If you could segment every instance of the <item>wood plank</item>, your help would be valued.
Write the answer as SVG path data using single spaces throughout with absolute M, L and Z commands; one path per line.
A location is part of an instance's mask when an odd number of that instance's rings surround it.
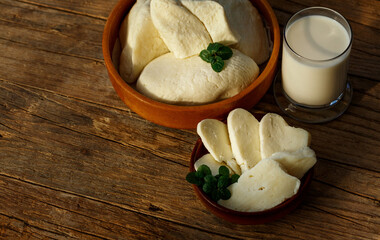
M 0 27 L 2 30 L 0 33 L 0 39 L 6 40 L 17 43 L 25 47 L 33 49 L 38 49 L 51 52 L 79 57 L 92 59 L 103 63 L 102 48 L 101 42 L 105 21 L 100 19 L 96 19 L 85 16 L 58 11 L 54 9 L 43 8 L 33 5 L 11 0 L 4 0 L 0 2 Z M 26 57 L 25 53 L 18 57 Z M 41 21 L 41 19 L 49 19 L 46 21 Z M 17 55 L 16 53 L 7 56 Z M 83 3 L 83 1 L 74 1 L 79 2 Z
M 119 99 L 108 78 L 107 73 L 103 64 L 97 61 L 43 51 L 0 39 L 0 50 L 3 54 L 0 57 L 0 79 L 6 79 L 11 82 L 16 82 L 31 86 L 38 88 L 44 89 L 64 95 L 102 104 L 109 106 L 127 109 L 124 103 Z
M 195 239 L 209 239 L 216 235 L 208 232 L 178 224 L 165 220 L 125 209 L 121 206 L 117 206 L 65 192 L 28 183 L 15 179 L 0 175 L 0 195 L 5 197 L 0 198 L 0 237 L 24 239 L 137 239 L 184 239 L 188 238 Z M 152 212 L 161 210 L 152 205 L 148 209 Z M 218 239 L 227 239 L 227 237 L 216 234 Z
M 10 83 L 2 82 L 0 90 L 1 101 L 0 112 L 3 117 L 0 123 L 0 164 L 3 175 L 16 177 L 40 184 L 86 196 L 113 205 L 122 206 L 127 210 L 153 216 L 160 219 L 166 219 L 181 225 L 188 225 L 199 230 L 240 238 L 256 237 L 269 238 L 298 238 L 313 228 L 310 239 L 319 239 L 324 233 L 332 239 L 362 239 L 361 233 L 366 233 L 370 238 L 375 239 L 379 218 L 377 189 L 379 176 L 378 172 L 362 169 L 357 182 L 344 182 L 343 179 L 353 179 L 358 171 L 349 166 L 321 161 L 316 173 L 317 178 L 304 205 L 292 214 L 282 220 L 266 225 L 256 227 L 240 226 L 223 222 L 207 212 L 193 194 L 191 186 L 183 180 L 187 172 L 187 163 L 193 142 L 188 139 L 197 139 L 196 135 L 186 131 L 188 142 L 181 140 L 183 131 L 162 128 L 136 118 L 123 118 L 121 110 L 113 109 L 105 109 L 100 105 L 75 100 L 47 92 L 18 86 Z M 160 148 L 150 149 L 149 141 L 153 143 L 160 142 Z M 358 184 L 351 192 L 346 191 L 347 185 Z M 151 205 L 160 210 L 153 213 L 149 209 Z M 352 226 L 354 220 L 355 225 L 350 233 L 344 230 Z M 352 209 L 356 209 L 355 216 L 351 215 Z M 139 146 L 148 141 L 145 148 Z M 376 183 L 369 187 L 366 183 Z M 192 213 L 191 217 L 183 213 Z M 203 227 L 206 221 L 208 227 Z M 129 135 L 128 131 L 134 131 Z
M 71 12 L 77 14 L 93 17 L 93 18 L 106 19 L 114 6 L 119 0 L 110 0 L 106 1 L 98 0 L 88 0 L 84 1 L 68 0 L 37 0 L 39 1 L 33 0 L 17 0 L 17 1 L 34 5 L 63 11 L 66 12 Z

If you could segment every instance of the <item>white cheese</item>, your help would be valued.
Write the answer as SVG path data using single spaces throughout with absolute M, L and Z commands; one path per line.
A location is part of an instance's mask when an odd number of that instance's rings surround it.
M 312 167 L 313 167 L 317 160 L 316 161 L 316 156 L 314 151 L 308 147 L 304 147 L 294 152 L 278 152 L 273 154 L 270 158 L 271 159 L 276 161 L 280 163 L 286 171 L 289 174 L 298 178 L 299 179 L 301 179 L 308 170 Z
M 215 0 L 218 2 L 224 7 L 228 21 L 232 30 L 236 35 L 241 37 L 238 43 L 232 46 L 253 59 L 257 64 L 261 64 L 267 60 L 269 56 L 269 49 L 270 51 L 267 35 L 260 15 L 256 8 L 253 6 L 249 0 Z
M 209 154 L 209 153 L 204 155 L 195 162 L 194 165 L 195 170 L 199 170 L 197 169 L 202 165 L 207 165 L 210 169 L 212 173 L 213 176 L 217 175 L 219 173 L 219 169 L 221 166 L 225 166 L 229 169 L 231 174 L 232 174 L 235 172 L 225 164 L 217 161 L 213 158 L 211 154 Z
M 224 123 L 215 119 L 205 119 L 198 123 L 197 128 L 197 132 L 199 136 L 200 136 L 205 147 L 210 153 L 216 161 L 221 162 L 225 162 L 228 160 L 233 159 L 233 155 L 231 150 L 230 141 L 228 136 L 227 127 Z
M 154 24 L 165 43 L 176 58 L 186 58 L 198 54 L 210 44 L 212 40 L 203 23 L 187 9 L 181 5 L 179 1 L 173 0 L 151 0 L 151 16 Z
M 231 198 L 227 200 L 219 200 L 218 204 L 230 209 L 237 211 L 248 212 L 254 212 L 266 210 L 274 207 L 296 194 L 300 185 L 300 180 L 288 174 L 283 170 L 278 162 L 270 159 L 262 159 L 256 166 L 249 170 L 244 172 L 240 177 L 237 183 L 230 185 L 228 189 L 231 191 Z
M 259 129 L 260 139 L 260 146 L 261 158 L 264 159 L 270 157 L 273 153 L 286 151 L 291 152 L 296 151 L 302 147 L 309 146 L 311 139 L 310 134 L 305 130 L 300 128 L 296 128 L 289 126 L 283 118 L 279 115 L 272 113 L 267 113 L 262 119 L 260 123 Z
M 259 73 L 259 68 L 252 59 L 236 50 L 233 50 L 233 56 L 229 59 L 225 61 L 224 69 L 218 73 L 213 70 L 210 64 L 202 60 L 199 56 L 195 56 L 184 59 L 176 59 L 172 53 L 166 54 L 155 59 L 146 66 L 138 79 L 136 87 L 138 91 L 146 96 L 155 100 L 171 104 L 192 105 L 204 104 L 231 97 L 237 94 L 255 80 Z
M 249 112 L 243 109 L 239 108 L 230 112 L 227 119 L 227 123 L 229 136 L 231 143 L 232 151 L 238 164 L 239 164 L 242 171 L 243 172 L 255 166 L 261 159 L 260 148 L 259 125 L 259 121 Z
M 213 42 L 217 42 L 221 43 L 225 45 L 229 45 L 237 43 L 240 37 L 235 35 L 232 31 L 230 27 L 223 7 L 217 2 L 210 0 L 200 0 L 196 1 L 192 0 L 181 0 L 181 3 L 188 9 L 203 23 L 211 37 Z
M 128 16 L 124 19 L 119 32 L 120 41 L 122 49 L 120 59 L 119 72 L 124 81 L 131 83 L 135 82 L 144 67 L 153 59 L 169 51 L 152 22 L 150 11 L 150 0 L 138 0 L 131 9 Z

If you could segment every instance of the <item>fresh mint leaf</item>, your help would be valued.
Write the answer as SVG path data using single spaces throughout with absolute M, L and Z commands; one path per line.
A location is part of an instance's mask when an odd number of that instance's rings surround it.
M 222 60 L 226 60 L 232 57 L 233 53 L 232 49 L 220 43 L 210 43 L 207 48 L 207 49 L 201 51 L 199 55 L 201 59 L 208 63 L 212 63 L 211 64 L 212 69 L 216 72 L 220 72 L 222 71 L 224 66 L 224 61 Z
M 206 183 L 202 186 L 202 190 L 207 194 L 211 194 L 214 189 L 214 185 L 210 183 Z
M 218 171 L 220 175 L 225 176 L 229 176 L 229 169 L 225 166 L 220 166 Z
M 235 174 L 231 176 L 231 184 L 232 184 L 238 181 L 238 180 L 240 176 L 237 174 Z
M 232 57 L 233 53 L 231 49 L 232 48 L 230 48 L 226 46 L 221 46 L 223 47 L 219 48 L 216 54 L 222 58 L 222 60 L 226 60 Z
M 205 183 L 209 183 L 212 184 L 216 185 L 214 184 L 218 181 L 216 177 L 215 177 L 210 174 L 210 175 L 205 176 L 204 179 Z
M 229 189 L 225 188 L 221 188 L 223 189 L 219 189 L 219 194 L 220 198 L 224 200 L 228 200 L 231 196 L 231 191 L 230 193 Z
M 212 69 L 216 72 L 220 72 L 222 71 L 224 66 L 224 62 L 222 58 L 220 56 L 216 56 L 216 57 L 212 59 L 211 63 Z
M 228 186 L 229 182 L 229 176 L 227 175 L 222 175 L 218 180 L 217 187 L 220 188 L 226 188 Z
M 186 179 L 189 183 L 198 185 L 198 186 L 202 185 L 202 183 L 201 179 L 196 176 L 196 172 L 191 172 L 187 174 Z
M 219 43 L 210 43 L 207 49 L 212 55 L 216 54 L 219 49 L 223 47 L 223 45 Z
M 202 178 L 208 175 L 211 175 L 211 171 L 209 167 L 207 165 L 203 164 L 197 169 L 197 172 L 201 173 L 200 177 L 202 177 Z
M 212 57 L 211 53 L 207 50 L 202 50 L 199 55 L 201 59 L 208 63 L 211 63 Z
M 230 177 L 230 170 L 226 166 L 222 166 L 217 170 L 219 170 L 217 175 L 213 176 L 211 170 L 208 166 L 203 164 L 195 172 L 191 172 L 187 174 L 186 179 L 189 183 L 195 184 L 207 195 L 214 201 L 216 202 L 221 199 L 226 200 L 231 197 L 231 192 L 226 188 L 232 184 L 237 181 L 240 175 L 234 174 Z
M 219 189 L 213 189 L 213 190 L 211 194 L 211 199 L 216 202 L 220 200 L 220 191 L 217 190 Z

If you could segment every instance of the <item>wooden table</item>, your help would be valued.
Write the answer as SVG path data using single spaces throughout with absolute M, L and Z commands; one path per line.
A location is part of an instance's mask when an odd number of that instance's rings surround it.
M 265 225 L 251 226 L 235 225 L 219 219 L 206 210 L 196 197 L 191 186 L 184 179 L 188 171 L 190 154 L 197 137 L 195 130 L 179 130 L 162 127 L 147 121 L 128 109 L 117 96 L 108 78 L 104 64 L 101 47 L 102 32 L 109 13 L 118 0 L 0 0 L 0 215 L 0 239 L 234 239 L 380 239 L 380 2 L 375 0 L 340 1 L 294 0 L 269 0 L 282 27 L 295 11 L 306 7 L 320 5 L 335 9 L 348 19 L 355 34 L 349 72 L 354 88 L 353 100 L 347 112 L 340 118 L 327 124 L 304 124 L 285 118 L 290 124 L 307 130 L 313 135 L 312 148 L 317 152 L 318 160 L 310 190 L 301 206 L 285 218 Z M 270 90 L 252 112 L 280 112 Z

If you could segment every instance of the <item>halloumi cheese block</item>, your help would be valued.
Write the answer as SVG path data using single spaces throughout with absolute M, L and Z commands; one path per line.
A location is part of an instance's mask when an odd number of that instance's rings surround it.
M 229 160 L 233 159 L 233 156 L 227 130 L 227 126 L 222 122 L 218 120 L 214 119 L 205 119 L 198 123 L 197 128 L 197 132 L 199 136 L 200 136 L 205 147 L 217 162 L 226 162 Z
M 202 165 L 207 165 L 210 169 L 212 173 L 213 176 L 219 174 L 219 169 L 221 166 L 225 166 L 230 170 L 230 174 L 232 174 L 236 173 L 223 162 L 219 162 L 214 159 L 210 153 L 204 155 L 195 162 L 194 165 L 195 170 L 199 170 L 197 169 Z
M 302 178 L 307 171 L 315 165 L 316 161 L 316 157 L 315 153 L 311 148 L 307 147 L 304 147 L 294 152 L 278 152 L 273 154 L 270 158 L 271 159 L 276 161 L 280 163 L 286 171 L 289 174 L 300 179 Z
M 218 204 L 230 209 L 237 211 L 248 212 L 254 212 L 266 210 L 274 207 L 296 194 L 300 186 L 300 180 L 286 173 L 278 162 L 270 159 L 262 159 L 256 166 L 242 174 L 237 182 L 229 186 L 228 188 L 231 192 L 231 198 L 227 200 L 219 200 Z
M 135 82 L 142 70 L 150 61 L 159 56 L 168 52 L 169 50 L 161 38 L 152 21 L 150 13 L 150 0 L 138 0 L 136 2 L 123 22 L 120 29 L 119 34 L 122 51 L 120 57 L 119 70 L 120 74 L 124 81 L 131 83 Z
M 227 18 L 231 28 L 236 35 L 240 36 L 240 40 L 237 44 L 232 46 L 250 57 L 258 64 L 260 64 L 264 62 L 268 59 L 270 51 L 268 39 L 266 31 L 264 27 L 263 22 L 259 13 L 249 0 L 215 0 L 218 2 L 224 7 L 226 14 Z
M 311 136 L 306 130 L 289 126 L 286 122 L 280 115 L 272 113 L 268 113 L 261 119 L 259 128 L 260 140 L 260 150 L 262 159 L 270 157 L 273 153 L 286 151 L 291 152 L 297 151 L 299 149 L 309 145 L 311 141 Z
M 243 173 L 244 172 L 253 167 L 261 160 L 260 147 L 259 126 L 259 122 L 251 113 L 243 109 L 239 108 L 230 112 L 228 116 L 227 121 L 228 131 L 232 149 L 233 154 Z
M 190 0 L 180 0 L 183 5 L 203 23 L 211 37 L 213 42 L 217 42 L 221 43 L 225 45 L 229 45 L 237 43 L 240 37 L 235 35 L 229 25 L 223 6 L 216 2 L 212 0 L 196 0 L 198 1 Z
M 259 68 L 252 59 L 236 50 L 233 49 L 233 56 L 229 59 L 225 61 L 225 65 L 222 71 L 218 73 L 211 68 L 210 64 L 202 60 L 199 56 L 195 56 L 184 59 L 177 59 L 172 53 L 168 53 L 153 60 L 145 67 L 137 81 L 136 87 L 139 92 L 154 100 L 171 104 L 190 105 L 196 105 L 213 102 L 219 100 L 231 97 L 237 94 L 245 88 L 255 80 L 259 73 Z
M 187 9 L 177 0 L 151 0 L 151 15 L 153 22 L 161 37 L 176 58 L 186 58 L 198 54 L 210 44 L 212 40 L 203 23 Z

